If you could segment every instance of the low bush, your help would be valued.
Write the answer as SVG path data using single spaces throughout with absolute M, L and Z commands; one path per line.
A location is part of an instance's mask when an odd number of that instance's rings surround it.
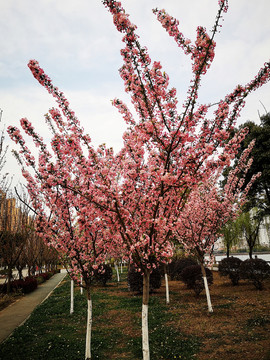
M 21 280 L 15 280 L 11 282 L 11 292 L 15 293 L 16 292 L 20 292 L 25 293 L 23 294 L 29 293 L 36 289 L 38 284 L 37 279 L 33 277 L 26 277 L 25 279 Z M 0 292 L 3 293 L 7 293 L 7 283 L 3 284 L 1 284 L 0 288 Z
M 40 284 L 41 284 L 46 281 L 50 279 L 54 274 L 53 272 L 44 272 L 46 273 L 42 273 L 35 275 L 36 280 L 37 278 L 37 283 Z
M 113 272 L 111 266 L 108 264 L 100 264 L 97 269 L 93 269 L 94 274 L 93 277 L 92 281 L 95 282 L 101 283 L 104 287 L 106 285 L 107 281 L 111 280 Z
M 21 289 L 21 291 L 25 294 L 29 293 L 35 290 L 36 289 L 38 284 L 36 278 L 32 277 L 27 277 L 23 280 L 15 280 L 13 286 L 19 290 Z
M 37 281 L 38 286 L 39 285 L 45 282 L 45 281 L 44 277 L 37 275 L 35 277 Z
M 141 273 L 137 271 L 136 270 L 134 266 L 131 266 L 129 271 L 128 274 L 127 281 L 128 279 L 128 286 L 131 292 L 142 293 L 143 289 L 143 277 Z M 158 268 L 154 270 L 153 270 L 151 274 L 150 275 L 150 292 L 154 292 L 152 291 L 161 287 L 161 274 L 159 269 Z
M 243 261 L 240 267 L 240 274 L 241 278 L 251 281 L 258 290 L 262 290 L 263 288 L 263 280 L 269 277 L 270 277 L 270 267 L 266 261 L 262 259 L 248 259 L 244 261 Z
M 197 262 L 193 259 L 189 257 L 176 257 L 178 258 L 174 258 L 170 264 L 168 266 L 168 275 L 170 276 L 171 280 L 182 280 L 181 275 L 182 271 L 187 267 L 190 266 L 197 265 Z
M 219 266 L 219 272 L 221 276 L 229 276 L 230 279 L 233 285 L 238 285 L 240 278 L 240 266 L 242 262 L 243 261 L 236 257 L 228 257 L 230 258 L 225 258 L 220 261 Z
M 185 267 L 181 274 L 182 281 L 187 285 L 187 288 L 194 290 L 195 294 L 198 296 L 204 288 L 204 283 L 200 265 L 194 265 L 186 267 Z M 207 280 L 209 287 L 213 282 L 213 276 L 211 271 L 207 268 L 205 268 Z

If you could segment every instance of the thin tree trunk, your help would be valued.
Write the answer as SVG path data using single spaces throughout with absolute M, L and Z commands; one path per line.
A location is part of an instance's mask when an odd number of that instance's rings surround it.
M 207 279 L 206 272 L 204 267 L 202 263 L 200 263 L 201 269 L 203 276 L 204 284 L 206 293 L 208 308 L 209 313 L 212 313 L 213 312 L 213 308 L 212 307 L 210 295 Z
M 150 360 L 149 340 L 148 323 L 148 316 L 149 296 L 149 288 L 150 272 L 149 270 L 145 270 L 143 277 L 143 291 L 142 312 L 142 342 L 143 360 Z
M 70 303 L 70 314 L 73 314 L 74 310 L 74 280 L 71 280 L 71 288 Z
M 166 294 L 166 304 L 169 304 L 170 303 L 169 292 L 168 274 L 167 273 L 167 264 L 165 264 L 164 267 L 164 276 L 165 280 Z
M 83 280 L 81 276 L 80 283 L 81 287 L 80 288 L 80 292 L 82 296 L 83 293 L 83 289 L 82 284 Z
M 92 301 L 91 296 L 90 289 L 91 288 L 87 287 L 87 320 L 86 339 L 85 356 L 85 360 L 90 360 L 91 358 L 91 340 L 92 322 Z
M 7 294 L 9 295 L 11 291 L 11 287 L 12 271 L 12 267 L 8 266 L 8 272 L 7 277 L 8 275 L 7 284 Z
M 252 259 L 253 250 L 253 246 L 249 246 L 249 258 Z
M 228 243 L 226 247 L 226 252 L 227 258 L 229 258 L 230 252 L 230 247 Z
M 117 282 L 121 282 L 120 281 L 119 273 L 118 266 L 115 262 L 115 266 L 117 277 Z

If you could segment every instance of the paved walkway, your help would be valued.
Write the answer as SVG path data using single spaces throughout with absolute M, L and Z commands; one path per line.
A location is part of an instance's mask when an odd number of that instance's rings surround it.
M 0 311 L 0 343 L 10 336 L 12 332 L 26 320 L 34 309 L 38 305 L 46 299 L 54 289 L 63 279 L 66 275 L 66 273 L 58 273 L 44 283 L 38 286 L 36 290 L 31 293 L 26 295 L 20 299 L 10 305 L 6 308 Z

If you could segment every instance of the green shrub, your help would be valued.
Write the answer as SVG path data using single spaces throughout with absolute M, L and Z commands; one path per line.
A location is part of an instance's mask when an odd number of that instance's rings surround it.
M 204 288 L 204 283 L 200 265 L 194 265 L 186 267 L 185 267 L 181 274 L 182 281 L 186 284 L 188 289 L 193 289 L 196 295 L 198 296 Z M 213 276 L 211 271 L 207 268 L 205 268 L 207 280 L 209 287 L 213 282 Z
M 107 281 L 111 280 L 113 272 L 111 266 L 108 264 L 100 264 L 97 269 L 93 269 L 94 274 L 93 277 L 92 281 L 100 283 L 104 286 L 106 285 Z
M 36 278 L 32 277 L 27 277 L 23 280 L 16 280 L 17 284 L 15 284 L 15 287 L 22 290 L 23 293 L 25 294 L 29 293 L 33 291 L 37 288 L 37 282 Z
M 238 285 L 240 278 L 240 266 L 242 262 L 243 261 L 236 257 L 228 257 L 230 258 L 225 258 L 220 261 L 219 266 L 219 272 L 221 276 L 229 276 L 230 279 L 233 285 Z
M 131 291 L 139 293 L 142 293 L 143 289 L 143 277 L 141 273 L 136 270 L 134 266 L 131 266 L 129 271 L 128 274 L 127 281 L 128 279 L 128 286 L 130 290 Z M 161 274 L 159 268 L 157 268 L 152 271 L 150 275 L 150 292 L 161 287 Z
M 241 278 L 251 281 L 258 290 L 262 290 L 263 288 L 263 280 L 269 277 L 270 275 L 270 267 L 265 260 L 261 259 L 246 259 L 248 260 L 243 261 L 240 267 L 240 274 Z
M 36 280 L 37 280 L 37 284 L 39 285 L 45 282 L 45 281 L 44 277 L 40 276 L 35 276 Z
M 168 266 L 168 275 L 170 276 L 171 280 L 182 280 L 181 275 L 182 271 L 187 267 L 190 266 L 197 265 L 197 262 L 193 259 L 189 257 L 182 257 L 178 258 L 174 258 L 170 264 Z
M 38 284 L 37 279 L 33 277 L 26 277 L 25 279 L 19 280 L 15 280 L 11 282 L 11 292 L 20 292 L 25 293 L 23 294 L 29 293 L 36 289 Z M 7 283 L 0 285 L 0 292 L 3 293 L 7 293 Z

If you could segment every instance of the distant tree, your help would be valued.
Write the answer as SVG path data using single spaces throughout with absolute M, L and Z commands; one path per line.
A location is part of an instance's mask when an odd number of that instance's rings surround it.
M 241 128 L 248 128 L 249 132 L 239 148 L 239 155 L 246 148 L 252 140 L 256 141 L 251 154 L 254 160 L 246 176 L 246 184 L 254 174 L 261 173 L 261 175 L 253 184 L 249 192 L 248 198 L 249 200 L 246 205 L 246 210 L 250 210 L 251 208 L 256 207 L 260 209 L 264 215 L 270 214 L 270 113 L 266 113 L 265 115 L 260 116 L 260 124 L 257 124 L 252 121 L 248 121 L 239 127 Z
M 28 220 L 28 214 L 25 209 L 16 207 L 16 203 L 14 198 L 6 198 L 2 192 L 0 214 L 0 256 L 3 260 L 4 265 L 7 267 L 7 293 L 9 293 L 11 288 L 12 271 L 15 267 L 22 253 L 25 242 L 27 238 L 28 232 L 27 224 Z
M 249 256 L 252 260 L 252 256 L 253 250 L 256 244 L 259 240 L 259 230 L 262 223 L 262 217 L 259 211 L 255 208 L 251 210 L 252 211 L 242 213 L 240 216 L 237 220 L 239 224 L 242 234 L 249 248 Z
M 226 253 L 228 259 L 230 255 L 230 253 L 231 247 L 239 242 L 239 236 L 241 232 L 240 229 L 240 225 L 238 221 L 231 220 L 222 228 L 221 232 L 221 236 L 222 234 L 224 244 L 226 247 Z
M 6 162 L 6 155 L 8 148 L 8 146 L 5 146 L 4 143 L 5 136 L 4 135 L 5 131 L 3 128 L 0 132 L 0 186 L 2 191 L 5 186 L 6 188 L 6 184 L 7 174 L 2 174 L 2 171 L 4 166 Z M 2 120 L 3 111 L 4 110 L 0 109 L 0 124 Z

